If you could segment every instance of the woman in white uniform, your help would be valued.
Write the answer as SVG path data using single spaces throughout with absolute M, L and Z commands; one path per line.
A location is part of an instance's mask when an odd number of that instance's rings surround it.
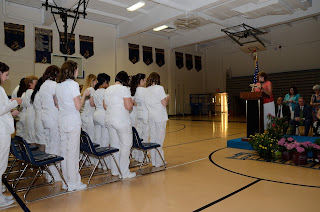
M 29 76 L 25 78 L 25 82 L 28 88 L 23 98 L 22 99 L 22 105 L 26 110 L 25 129 L 25 134 L 24 132 L 25 137 L 24 138 L 28 143 L 32 144 L 36 144 L 35 131 L 35 113 L 33 105 L 31 101 L 31 97 L 35 87 L 38 81 L 38 77 L 34 76 Z
M 109 85 L 110 80 L 110 76 L 104 73 L 100 73 L 97 77 L 97 81 L 98 81 L 95 87 L 96 90 L 93 96 L 94 102 L 96 109 L 94 113 L 94 117 L 95 135 L 95 139 L 94 141 L 99 144 L 103 147 L 109 147 L 110 143 L 109 140 L 109 135 L 108 130 L 105 125 L 105 110 L 103 106 L 104 94 L 105 90 Z
M 129 113 L 133 106 L 130 90 L 127 86 L 128 86 L 129 77 L 127 73 L 122 71 L 116 75 L 115 80 L 115 84 L 108 87 L 105 92 L 104 97 L 105 106 L 106 112 L 105 119 L 105 123 L 109 133 L 110 139 L 110 143 L 111 147 L 118 148 L 120 151 L 120 153 L 114 153 L 117 163 L 119 164 L 122 176 L 119 177 L 126 178 L 131 178 L 136 176 L 136 172 L 130 172 L 129 167 L 130 162 L 129 158 L 130 152 L 132 145 L 132 128 Z M 111 169 L 112 175 L 119 175 L 118 171 L 114 162 L 112 161 L 111 165 Z
M 89 136 L 93 141 L 94 137 L 94 130 L 93 115 L 95 110 L 94 99 L 93 101 L 94 90 L 95 92 L 94 88 L 97 83 L 97 79 L 95 75 L 91 74 L 90 73 L 86 79 L 86 82 L 81 92 L 81 95 L 82 97 L 85 91 L 86 90 L 90 90 L 90 96 L 86 98 L 81 114 L 82 128 Z
M 79 173 L 79 162 L 80 144 L 81 122 L 80 112 L 79 112 L 83 105 L 86 97 L 90 95 L 90 91 L 86 90 L 83 95 L 83 98 L 80 98 L 79 84 L 75 80 L 78 74 L 78 70 L 77 63 L 69 60 L 62 65 L 61 70 L 58 76 L 56 90 L 56 95 L 58 103 L 59 109 L 59 126 L 61 142 L 61 154 L 64 159 L 61 163 L 62 172 L 65 179 L 68 185 L 68 191 L 80 190 L 85 189 L 88 185 L 81 183 L 81 177 Z M 66 185 L 63 184 L 63 188 L 66 189 Z
M 44 129 L 42 121 L 42 105 L 41 105 L 39 92 L 40 88 L 43 83 L 43 77 L 39 78 L 37 85 L 36 85 L 31 97 L 31 102 L 33 105 L 35 112 L 35 119 L 34 123 L 35 131 L 35 137 L 37 145 L 38 146 L 40 151 L 45 151 L 45 148 L 46 142 Z
M 145 103 L 148 109 L 150 132 L 150 142 L 159 144 L 161 147 L 158 148 L 161 155 L 164 160 L 164 153 L 162 147 L 164 142 L 165 136 L 166 126 L 168 118 L 166 107 L 168 103 L 169 97 L 165 92 L 163 87 L 160 84 L 160 76 L 157 72 L 152 72 L 149 76 L 147 80 L 147 88 L 145 94 Z M 164 164 L 156 150 L 151 150 L 150 152 L 152 164 L 153 166 L 158 167 L 163 166 Z
M 142 140 L 143 138 L 143 142 L 148 142 L 150 134 L 149 130 L 148 115 L 148 110 L 145 104 L 145 100 L 144 97 L 146 89 L 145 87 L 146 83 L 146 75 L 142 73 L 136 74 L 133 78 L 131 85 L 131 93 L 134 97 L 134 100 L 137 106 L 136 107 L 137 115 L 136 128 L 139 135 Z M 142 162 L 144 156 L 142 151 L 134 150 L 136 151 L 135 156 L 134 158 L 140 162 Z
M 21 104 L 19 107 L 18 106 L 20 112 L 16 118 L 15 119 L 17 120 L 16 125 L 16 135 L 21 137 L 23 138 L 25 137 L 24 132 L 25 134 L 25 122 L 26 112 L 26 108 L 23 108 Z M 25 95 L 25 93 L 27 89 L 27 87 L 25 83 L 25 78 L 22 78 L 19 85 L 19 89 L 17 93 L 17 97 L 22 99 Z
M 0 207 L 8 206 L 14 203 L 13 196 L 7 196 L 3 195 L 2 186 L 2 176 L 7 168 L 11 141 L 11 136 L 14 132 L 14 121 L 12 116 L 18 115 L 18 111 L 13 109 L 19 105 L 23 101 L 19 98 L 14 98 L 9 100 L 2 85 L 8 78 L 9 72 L 9 67 L 4 63 L 0 62 Z
M 44 82 L 41 87 L 39 91 L 39 97 L 42 108 L 42 113 L 41 118 L 44 129 L 45 141 L 44 140 L 46 153 L 50 154 L 61 155 L 60 146 L 60 140 L 58 122 L 58 109 L 56 106 L 54 99 L 56 94 L 55 92 L 57 83 L 56 84 L 56 79 L 58 74 L 60 70 L 58 66 L 52 65 L 47 68 L 42 77 Z M 59 174 L 54 165 L 52 165 L 49 167 L 56 181 L 61 181 L 61 178 Z M 48 180 L 50 181 L 50 177 L 51 176 L 47 175 Z

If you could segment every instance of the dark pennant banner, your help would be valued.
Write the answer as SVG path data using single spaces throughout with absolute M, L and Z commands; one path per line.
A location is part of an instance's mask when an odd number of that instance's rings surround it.
M 94 37 L 79 35 L 80 45 L 80 54 L 87 59 L 92 56 L 94 55 L 93 38 Z
M 26 26 L 17 24 L 9 23 L 4 22 L 5 38 L 5 44 L 14 51 L 16 51 L 24 47 L 25 47 L 25 27 Z
M 128 44 L 129 48 L 129 60 L 134 64 L 138 62 L 139 62 L 140 58 L 139 51 L 139 45 L 133 44 L 128 43 L 130 44 Z
M 36 27 L 35 30 L 35 52 L 36 56 L 35 61 L 37 63 L 51 63 L 52 43 L 53 35 L 52 30 L 39 28 Z
M 65 47 L 63 42 L 65 37 L 63 32 L 60 32 L 60 52 L 63 52 L 61 53 L 71 55 L 75 53 L 75 35 L 73 34 L 68 33 L 68 38 L 67 38 L 69 42 L 68 48 L 65 52 Z M 70 38 L 71 35 L 71 40 Z
M 195 68 L 198 72 L 202 70 L 202 63 L 201 56 L 195 56 Z
M 190 54 L 185 54 L 186 58 L 186 66 L 189 71 L 193 68 L 193 56 Z
M 175 52 L 176 58 L 176 65 L 180 70 L 183 66 L 184 68 L 184 60 L 183 53 L 179 52 Z
M 143 60 L 146 65 L 151 65 L 149 64 L 153 63 L 153 54 L 152 47 L 144 46 L 143 47 Z
M 165 56 L 164 49 L 156 49 L 158 48 L 155 49 L 156 55 L 156 64 L 160 67 L 164 65 L 165 63 Z

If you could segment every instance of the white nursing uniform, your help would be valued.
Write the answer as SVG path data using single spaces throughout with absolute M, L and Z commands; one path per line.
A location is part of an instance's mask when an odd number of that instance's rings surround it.
M 159 151 L 164 160 L 164 155 L 162 147 L 164 142 L 165 137 L 166 125 L 168 118 L 166 107 L 162 105 L 161 100 L 167 97 L 163 87 L 159 85 L 152 85 L 147 88 L 145 94 L 145 103 L 148 109 L 150 132 L 150 143 L 156 143 L 160 144 Z M 151 150 L 150 153 L 153 166 L 158 167 L 164 165 L 161 159 L 156 150 Z
M 11 95 L 11 99 L 16 98 L 17 98 L 17 94 L 19 90 L 20 86 L 21 85 L 17 85 L 15 89 L 13 90 Z
M 95 93 L 95 89 L 91 87 L 90 87 L 86 89 L 89 90 L 90 90 L 90 96 L 86 97 L 85 103 L 84 104 L 83 109 L 81 113 L 82 129 L 88 134 L 92 141 L 94 140 L 95 133 L 94 128 L 93 116 L 95 111 L 95 107 L 90 105 L 90 98 L 93 97 L 94 93 Z
M 0 86 L 0 194 L 2 197 L 2 176 L 6 169 L 7 169 L 9 153 L 11 141 L 11 134 L 13 134 L 15 130 L 14 129 L 14 122 L 13 118 L 11 114 L 11 110 L 18 106 L 17 101 L 10 101 L 4 90 L 2 86 Z
M 42 114 L 41 118 L 44 129 L 45 140 L 46 148 L 46 153 L 52 154 L 61 155 L 60 144 L 60 138 L 58 122 L 58 108 L 55 106 L 53 96 L 56 95 L 56 90 L 57 82 L 50 80 L 46 80 L 42 85 L 39 91 L 41 106 L 42 104 Z M 61 180 L 60 176 L 54 165 L 52 165 L 49 167 L 56 181 Z
M 80 112 L 75 108 L 74 98 L 80 96 L 79 86 L 78 83 L 71 79 L 67 79 L 66 81 L 57 84 L 56 89 L 56 95 L 58 100 L 59 106 L 59 126 L 61 141 L 61 154 L 64 159 L 61 163 L 62 172 L 65 179 L 69 187 L 75 188 L 81 185 L 81 177 L 79 173 L 79 160 L 80 144 L 81 122 Z
M 42 106 L 41 104 L 39 92 L 37 92 L 35 96 L 33 104 L 35 112 L 35 124 L 34 122 L 35 128 L 35 135 L 36 143 L 44 145 L 46 145 L 46 142 L 45 133 L 42 121 Z
M 95 129 L 95 138 L 94 142 L 95 142 L 101 145 L 99 146 L 105 147 L 109 147 L 110 143 L 109 135 L 108 130 L 105 125 L 105 108 L 104 110 L 103 103 L 104 93 L 106 89 L 102 88 L 96 90 L 93 96 L 96 109 L 94 113 L 94 117 L 93 117 Z
M 32 103 L 31 102 L 31 98 L 33 91 L 33 89 L 28 89 L 23 99 L 22 100 L 22 104 L 24 108 L 26 108 L 25 130 L 24 136 L 25 135 L 24 139 L 29 143 L 37 143 L 37 141 L 35 137 L 35 111 Z
M 25 125 L 26 113 L 26 109 L 27 108 L 23 107 L 22 103 L 21 103 L 19 111 L 21 112 L 17 115 L 18 120 L 16 124 L 16 135 L 21 137 L 24 138 L 25 138 Z M 22 101 L 25 97 L 26 93 L 24 92 L 21 97 Z
M 129 158 L 130 152 L 132 145 L 132 128 L 130 118 L 129 111 L 125 109 L 124 104 L 124 98 L 131 98 L 130 90 L 126 87 L 120 84 L 115 84 L 107 88 L 104 95 L 104 100 L 107 107 L 105 118 L 105 123 L 108 129 L 110 138 L 110 143 L 111 147 L 118 148 L 120 151 L 120 153 L 114 153 L 117 163 L 119 164 L 122 175 L 124 178 L 128 177 L 130 173 L 129 166 L 130 162 Z M 111 169 L 112 175 L 119 175 L 118 171 L 114 162 L 112 161 L 111 165 Z

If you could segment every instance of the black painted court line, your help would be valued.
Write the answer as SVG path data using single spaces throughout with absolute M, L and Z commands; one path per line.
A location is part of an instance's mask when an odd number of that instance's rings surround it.
M 186 125 L 182 124 L 180 125 L 183 125 L 183 128 L 179 129 L 180 130 L 172 131 L 165 134 L 167 134 L 177 132 L 185 129 L 186 127 Z
M 221 122 L 223 121 L 215 120 L 205 120 L 191 119 L 182 119 L 175 118 L 171 119 L 168 120 L 172 120 L 185 121 L 191 121 L 206 122 Z M 246 123 L 246 121 L 229 121 L 227 122 L 236 123 Z
M 195 212 L 199 212 L 218 203 L 238 193 L 243 190 L 244 190 L 257 183 L 262 180 L 259 179 L 255 181 L 235 191 L 219 199 L 204 206 L 194 211 Z
M 162 147 L 164 148 L 168 148 L 172 147 L 179 146 L 187 144 L 195 143 L 204 141 L 211 140 L 219 138 L 224 138 L 222 137 L 211 137 L 213 138 L 209 138 L 200 140 L 194 141 L 183 143 L 178 144 L 169 146 Z M 235 134 L 227 135 L 228 136 L 232 136 L 241 134 L 245 134 L 243 133 L 239 133 Z
M 7 188 L 8 190 L 12 195 L 15 199 L 16 201 L 20 206 L 24 212 L 30 212 L 29 208 L 26 205 L 17 194 L 16 194 L 11 186 L 11 185 L 8 184 L 7 180 L 3 177 L 2 176 L 2 181 Z M 2 186 L 1 184 L 0 186 Z
M 239 175 L 255 179 L 260 180 L 276 183 L 289 185 L 305 187 L 313 188 L 317 188 L 320 189 L 320 186 L 307 185 L 303 184 L 298 184 L 286 182 L 280 181 L 271 180 L 262 178 L 255 177 L 233 171 L 223 167 L 219 165 L 212 160 L 212 155 L 217 152 L 221 150 L 228 148 L 226 146 L 225 148 L 221 148 L 217 150 L 216 150 L 209 155 L 209 159 L 211 163 L 212 163 L 216 166 L 226 171 Z

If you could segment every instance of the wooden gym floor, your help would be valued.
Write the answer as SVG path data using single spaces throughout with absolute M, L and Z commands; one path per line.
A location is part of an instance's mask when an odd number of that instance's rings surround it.
M 227 115 L 217 115 L 212 117 L 203 116 L 199 117 L 172 117 L 168 123 L 164 148 L 168 169 L 163 171 L 141 176 L 135 178 L 86 189 L 87 190 L 68 193 L 54 197 L 29 203 L 27 207 L 32 211 L 114 211 L 118 212 L 145 211 L 155 212 L 172 211 L 207 211 L 222 212 L 237 211 L 242 212 L 261 211 L 292 211 L 319 211 L 320 183 L 320 170 L 249 160 L 236 160 L 228 158 L 240 152 L 253 152 L 245 150 L 226 148 L 226 140 L 245 136 L 245 124 L 243 118 L 230 118 L 229 123 Z M 8 212 L 21 211 L 21 207 L 17 205 L 3 210 Z M 86 182 L 87 178 L 82 181 Z

